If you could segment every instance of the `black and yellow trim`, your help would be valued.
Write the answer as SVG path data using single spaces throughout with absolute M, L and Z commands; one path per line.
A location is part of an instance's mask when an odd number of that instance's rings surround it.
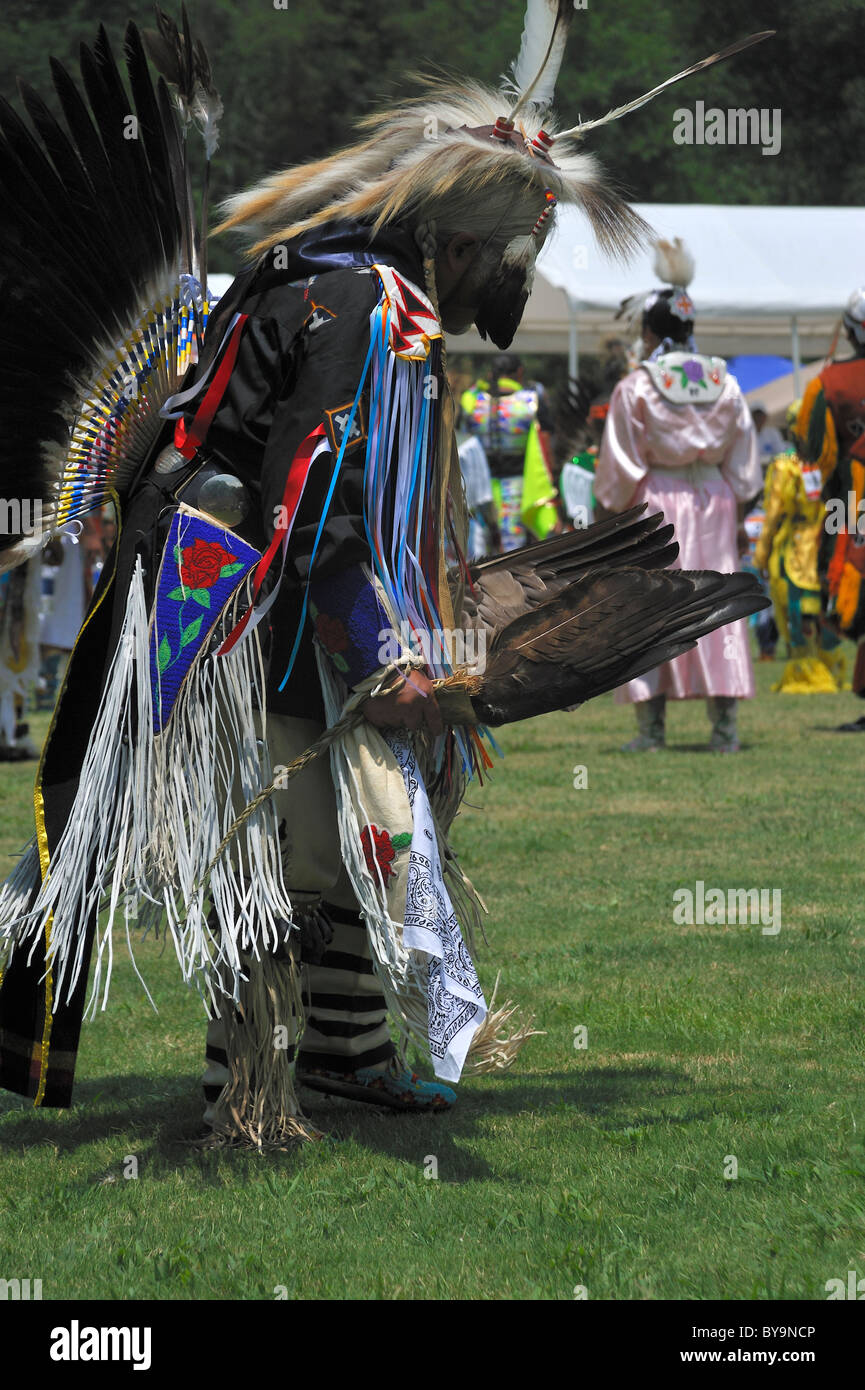
M 44 883 L 50 867 L 50 854 L 45 823 L 45 809 L 42 783 L 46 758 L 54 733 L 70 670 L 83 634 L 111 591 L 114 583 L 121 530 L 121 509 L 118 495 L 112 490 L 110 496 L 114 505 L 116 520 L 115 556 L 114 568 L 103 588 L 98 600 L 91 608 L 79 632 L 69 658 L 47 736 L 41 754 L 34 785 L 34 804 L 37 843 L 42 881 Z M 45 928 L 45 944 L 47 972 L 45 983 L 45 998 L 40 1063 L 40 1078 L 34 1102 L 34 1108 L 41 1106 L 46 1089 L 53 1015 L 53 971 L 48 963 L 53 919 L 50 915 Z

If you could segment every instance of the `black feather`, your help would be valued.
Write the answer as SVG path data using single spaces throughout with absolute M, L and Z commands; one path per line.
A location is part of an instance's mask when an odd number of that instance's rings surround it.
M 110 345 L 125 341 L 131 329 L 150 309 L 150 286 L 170 286 L 190 264 L 193 231 L 192 204 L 175 110 L 162 80 L 155 90 L 138 30 L 130 24 L 124 37 L 125 81 L 103 28 L 92 47 L 80 47 L 80 81 L 54 59 L 49 62 L 60 117 L 34 88 L 21 84 L 20 97 L 30 125 L 5 101 L 0 99 L 0 271 L 3 289 L 0 328 L 0 495 L 50 500 L 57 494 L 59 461 L 55 445 L 65 446 L 80 404 L 78 384 L 93 381 L 109 360 Z M 131 453 L 146 446 L 149 424 L 123 436 Z M 206 55 L 191 40 L 186 22 L 189 64 L 207 71 Z M 148 383 L 140 396 L 155 419 L 159 403 Z M 11 547 L 19 537 L 0 536 L 0 551 Z M 145 349 L 131 353 L 132 370 Z

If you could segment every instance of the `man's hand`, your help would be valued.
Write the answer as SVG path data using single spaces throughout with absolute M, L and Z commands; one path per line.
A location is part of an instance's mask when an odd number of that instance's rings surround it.
M 425 726 L 432 735 L 439 735 L 443 730 L 443 722 L 436 700 L 432 681 L 420 671 L 413 670 L 398 690 L 387 695 L 367 698 L 362 707 L 363 716 L 373 725 L 380 728 L 403 728 L 414 732 Z

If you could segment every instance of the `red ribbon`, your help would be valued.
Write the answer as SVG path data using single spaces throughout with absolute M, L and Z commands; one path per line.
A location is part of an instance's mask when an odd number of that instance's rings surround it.
M 217 656 L 226 655 L 238 642 L 251 618 L 266 575 L 280 546 L 286 549 L 310 470 L 315 450 L 325 436 L 325 428 L 321 423 L 303 440 L 294 457 L 286 479 L 280 511 L 280 518 L 268 547 L 257 564 L 254 572 L 251 605 L 218 650 Z
M 188 430 L 182 415 L 175 426 L 174 445 L 186 459 L 191 459 L 204 441 L 227 386 L 237 358 L 241 332 L 249 315 L 241 314 L 237 319 L 218 369 Z

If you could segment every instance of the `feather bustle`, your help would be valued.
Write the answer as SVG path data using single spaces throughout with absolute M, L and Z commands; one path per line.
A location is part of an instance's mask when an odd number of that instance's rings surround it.
M 0 191 L 6 211 L 1 232 L 4 258 L 17 267 L 4 288 L 4 313 L 0 336 L 0 405 L 8 428 L 0 439 L 0 488 L 6 496 L 40 499 L 45 530 L 101 504 L 112 487 L 133 477 L 164 425 L 157 412 L 178 381 L 175 324 L 184 241 L 190 245 L 190 199 L 180 156 L 176 118 L 163 83 L 154 91 L 137 29 L 129 25 L 123 47 L 132 99 L 103 28 L 92 47 L 82 46 L 80 82 L 53 59 L 50 66 L 61 114 L 56 117 L 36 91 L 22 83 L 20 97 L 33 128 L 26 125 L 8 103 L 0 101 Z M 15 534 L 0 538 L 3 569 L 24 552 Z M 138 121 L 137 139 L 124 138 L 130 117 Z M 51 305 L 50 333 L 45 331 L 45 305 Z M 126 388 L 135 383 L 134 399 L 124 402 Z

